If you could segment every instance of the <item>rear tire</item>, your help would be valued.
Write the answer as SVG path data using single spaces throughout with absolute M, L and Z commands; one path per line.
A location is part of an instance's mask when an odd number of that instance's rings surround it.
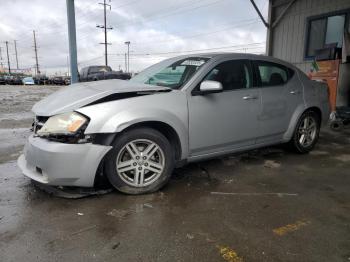
M 311 151 L 314 147 L 317 142 L 319 137 L 320 127 L 320 118 L 318 114 L 313 111 L 307 111 L 302 114 L 297 124 L 292 138 L 288 144 L 289 148 L 295 152 L 301 154 L 305 154 Z
M 105 170 L 109 182 L 119 191 L 128 194 L 143 194 L 155 192 L 164 186 L 170 178 L 175 164 L 174 150 L 165 136 L 156 130 L 149 128 L 139 128 L 126 131 L 119 136 L 112 144 L 113 148 L 106 157 Z

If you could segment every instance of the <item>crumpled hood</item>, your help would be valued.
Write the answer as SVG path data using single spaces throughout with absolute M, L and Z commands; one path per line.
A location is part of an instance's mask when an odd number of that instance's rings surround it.
M 35 115 L 46 116 L 50 116 L 75 110 L 97 100 L 116 93 L 125 93 L 145 91 L 162 91 L 169 90 L 169 88 L 136 83 L 124 80 L 112 79 L 114 80 L 107 80 L 90 82 L 86 82 L 74 84 L 61 89 L 35 104 L 32 109 Z

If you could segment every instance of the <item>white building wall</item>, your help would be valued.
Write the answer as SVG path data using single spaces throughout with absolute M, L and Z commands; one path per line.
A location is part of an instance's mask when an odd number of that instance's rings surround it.
M 312 16 L 325 14 L 331 12 L 350 8 L 350 0 L 297 0 L 291 7 L 273 30 L 272 47 L 272 55 L 276 57 L 292 63 L 305 72 L 309 71 L 311 61 L 304 61 L 305 45 L 305 40 L 307 29 L 307 18 Z M 275 21 L 286 5 L 278 6 L 279 4 L 289 2 L 285 0 L 272 0 L 273 8 L 272 14 Z

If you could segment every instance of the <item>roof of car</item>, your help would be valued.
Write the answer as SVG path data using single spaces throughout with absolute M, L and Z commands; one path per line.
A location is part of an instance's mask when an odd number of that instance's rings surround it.
M 227 56 L 231 56 L 236 55 L 234 56 L 250 57 L 268 57 L 268 56 L 261 54 L 240 53 L 235 52 L 210 52 L 206 53 L 198 53 L 182 55 L 185 57 L 201 56 L 206 57 L 210 57 L 210 58 L 223 56 L 223 57 Z
M 218 59 L 227 57 L 239 59 L 253 59 L 260 60 L 258 59 L 279 63 L 289 67 L 296 68 L 296 67 L 288 62 L 279 59 L 274 57 L 263 55 L 265 54 L 255 54 L 245 53 L 225 52 L 209 52 L 207 53 L 200 53 L 188 54 L 180 56 L 178 57 L 185 57 L 183 58 L 190 57 L 199 57 L 216 58 Z

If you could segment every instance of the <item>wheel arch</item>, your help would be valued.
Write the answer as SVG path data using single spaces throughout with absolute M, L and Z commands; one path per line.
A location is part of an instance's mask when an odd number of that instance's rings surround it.
M 168 124 L 160 121 L 143 121 L 145 122 L 141 122 L 135 123 L 129 126 L 122 130 L 122 133 L 126 132 L 132 129 L 141 128 L 149 128 L 154 129 L 163 134 L 168 140 L 174 149 L 175 151 L 175 157 L 176 161 L 180 161 L 182 154 L 182 149 L 180 137 L 174 128 Z
M 322 112 L 320 108 L 315 106 L 313 106 L 308 108 L 302 113 L 304 113 L 308 111 L 312 111 L 316 113 L 319 117 L 320 123 L 321 124 L 323 119 L 322 114 Z
M 95 138 L 95 142 L 99 144 L 111 145 L 116 138 L 117 140 L 120 135 L 133 129 L 140 128 L 149 128 L 154 129 L 163 134 L 168 140 L 174 149 L 175 151 L 175 158 L 176 162 L 180 163 L 182 158 L 182 149 L 180 137 L 174 128 L 168 124 L 160 121 L 145 121 L 143 122 L 138 122 L 126 127 L 118 133 L 98 134 Z M 107 154 L 101 161 L 98 167 L 97 171 L 95 175 L 94 186 L 102 187 L 109 184 L 104 172 L 104 160 Z
M 294 133 L 295 129 L 296 126 L 300 118 L 304 113 L 308 111 L 312 111 L 316 113 L 319 116 L 320 124 L 322 123 L 322 112 L 320 108 L 316 106 L 312 106 L 308 107 L 298 107 L 297 110 L 295 110 L 294 114 L 291 119 L 289 126 L 283 137 L 284 142 L 288 142 L 292 137 Z
M 161 121 L 143 121 L 141 122 L 137 122 L 127 126 L 124 126 L 124 128 L 116 133 L 99 133 L 95 135 L 95 143 L 105 145 L 110 145 L 122 134 L 132 129 L 141 128 L 149 128 L 154 129 L 163 134 L 168 140 L 173 147 L 175 151 L 175 157 L 176 161 L 182 160 L 182 156 L 184 148 L 181 144 L 180 137 L 176 130 L 170 125 Z

